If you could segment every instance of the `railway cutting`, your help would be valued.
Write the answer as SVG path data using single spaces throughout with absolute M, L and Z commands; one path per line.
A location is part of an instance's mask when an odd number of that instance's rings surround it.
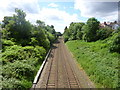
M 37 90 L 39 88 L 43 88 L 48 89 L 50 88 L 55 89 L 60 88 L 64 88 L 68 89 L 66 88 L 72 89 L 77 88 L 75 89 L 86 88 L 95 88 L 94 84 L 91 82 L 89 78 L 84 71 L 85 70 L 83 70 L 79 68 L 77 63 L 72 56 L 70 52 L 65 45 L 64 42 L 62 38 L 59 38 L 57 42 L 53 44 L 53 46 L 46 63 L 40 76 L 38 79 L 38 81 L 34 86 L 33 88 Z

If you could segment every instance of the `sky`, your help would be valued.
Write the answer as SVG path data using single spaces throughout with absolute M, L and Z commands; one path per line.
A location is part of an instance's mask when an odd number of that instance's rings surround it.
M 26 20 L 28 20 L 33 24 L 35 24 L 36 20 L 40 20 L 45 22 L 46 25 L 54 25 L 55 30 L 63 33 L 64 31 L 65 26 L 69 27 L 70 23 L 73 22 L 85 22 L 89 19 L 88 18 L 94 17 L 97 18 L 100 22 L 109 21 L 113 21 L 118 20 L 118 1 L 120 0 L 99 0 L 101 1 L 95 0 L 0 0 L 0 22 L 3 20 L 4 16 L 13 16 L 11 15 L 15 14 L 15 8 L 17 8 L 22 9 L 25 13 L 26 11 Z

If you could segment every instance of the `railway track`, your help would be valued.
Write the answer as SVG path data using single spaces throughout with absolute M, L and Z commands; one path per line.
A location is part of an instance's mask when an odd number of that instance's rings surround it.
M 72 62 L 74 62 L 72 59 L 72 58 L 70 54 L 68 54 L 68 52 L 67 48 L 66 48 L 62 38 L 60 38 L 57 43 L 55 43 L 52 49 L 47 61 L 40 77 L 38 81 L 38 82 L 34 88 L 34 89 L 41 88 L 49 89 L 52 88 L 52 89 L 65 88 L 73 89 L 76 88 L 76 89 L 83 88 L 94 88 L 94 86 L 90 81 L 88 78 L 84 78 L 84 77 L 88 77 L 86 76 L 81 71 L 80 73 L 78 67 L 73 67 L 76 65 Z M 83 77 L 84 79 L 80 79 Z M 77 73 L 76 71 L 77 69 Z

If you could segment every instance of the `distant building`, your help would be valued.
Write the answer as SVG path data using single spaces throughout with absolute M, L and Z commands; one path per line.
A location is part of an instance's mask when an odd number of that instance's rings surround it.
M 109 22 L 105 23 L 107 22 L 101 23 L 100 24 L 100 28 L 109 27 L 110 27 L 110 28 L 115 30 L 119 28 L 120 26 L 117 22 L 117 21 L 113 22 Z

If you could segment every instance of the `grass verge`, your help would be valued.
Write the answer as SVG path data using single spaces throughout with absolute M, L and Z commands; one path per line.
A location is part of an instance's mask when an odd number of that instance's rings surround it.
M 109 46 L 110 40 L 105 40 L 93 42 L 86 42 L 79 40 L 76 40 L 72 41 L 68 41 L 66 44 L 68 47 L 70 51 L 71 51 L 78 63 L 85 71 L 90 78 L 95 84 L 96 88 L 115 88 L 119 87 L 118 82 L 118 62 L 120 58 L 120 54 L 116 53 L 110 53 L 109 50 Z

